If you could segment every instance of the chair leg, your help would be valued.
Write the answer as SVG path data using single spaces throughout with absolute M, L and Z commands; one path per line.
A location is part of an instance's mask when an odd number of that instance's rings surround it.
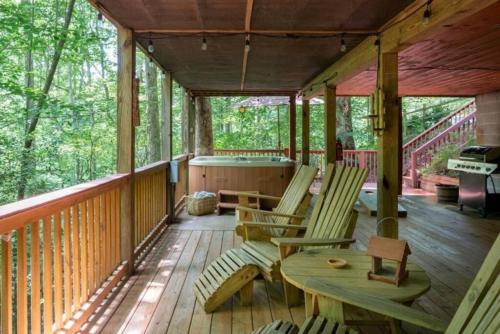
M 244 306 L 251 305 L 252 303 L 253 289 L 253 279 L 239 290 L 240 302 L 241 305 Z

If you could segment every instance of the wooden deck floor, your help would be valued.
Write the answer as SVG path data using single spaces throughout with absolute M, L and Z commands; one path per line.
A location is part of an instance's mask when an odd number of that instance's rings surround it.
M 252 306 L 239 306 L 236 296 L 213 314 L 206 314 L 196 302 L 192 289 L 193 282 L 206 265 L 222 252 L 241 243 L 240 239 L 234 235 L 234 216 L 227 215 L 198 218 L 183 216 L 180 223 L 171 226 L 161 238 L 134 276 L 127 282 L 126 286 L 101 321 L 104 333 L 249 333 L 254 329 L 275 319 L 288 319 L 300 324 L 304 319 L 304 307 L 288 309 L 284 304 L 280 283 L 270 284 L 260 280 L 254 286 L 254 301 Z M 483 259 L 500 230 L 500 215 L 482 219 L 473 210 L 461 213 L 453 206 L 436 205 L 431 197 L 406 197 L 401 200 L 408 210 L 408 218 L 400 219 L 400 237 L 409 241 L 412 249 L 411 261 L 418 263 L 428 272 L 432 282 L 432 288 L 426 295 L 417 300 L 413 307 L 418 308 L 444 319 L 450 319 L 469 286 Z M 368 237 L 375 232 L 375 219 L 361 213 L 355 233 L 357 249 L 365 249 Z M 384 333 L 384 328 L 360 328 L 365 333 Z M 422 334 L 422 330 L 404 324 L 405 332 Z M 360 316 L 369 316 L 353 310 Z

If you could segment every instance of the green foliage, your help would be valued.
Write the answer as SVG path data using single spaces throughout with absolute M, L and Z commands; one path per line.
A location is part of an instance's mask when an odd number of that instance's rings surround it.
M 438 152 L 433 155 L 431 162 L 428 166 L 422 169 L 421 171 L 423 175 L 430 174 L 443 175 L 453 177 L 457 177 L 458 175 L 457 171 L 447 169 L 448 159 L 456 159 L 460 156 L 461 147 L 457 145 L 453 144 L 448 144 L 441 147 Z

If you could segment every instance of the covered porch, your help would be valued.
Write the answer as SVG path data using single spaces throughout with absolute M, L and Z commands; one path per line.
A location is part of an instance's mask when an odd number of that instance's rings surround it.
M 195 280 L 207 265 L 227 249 L 238 247 L 243 240 L 234 233 L 234 215 L 193 217 L 183 213 L 179 217 L 179 222 L 169 227 L 119 295 L 107 310 L 98 329 L 106 333 L 248 333 L 276 319 L 289 320 L 299 324 L 305 320 L 304 306 L 286 308 L 281 284 L 258 280 L 254 286 L 252 306 L 241 306 L 239 298 L 235 296 L 212 314 L 207 314 L 196 301 L 192 289 Z M 497 215 L 485 219 L 479 218 L 470 210 L 461 215 L 455 206 L 436 203 L 435 197 L 405 196 L 402 201 L 408 209 L 408 218 L 400 219 L 400 238 L 408 240 L 412 246 L 411 260 L 423 267 L 430 276 L 432 283 L 431 290 L 415 302 L 413 307 L 449 321 L 453 315 L 478 270 L 482 260 L 490 248 L 500 228 Z M 376 217 L 370 217 L 359 205 L 360 214 L 354 236 L 356 240 L 354 248 L 366 250 L 368 238 L 376 232 Z M 348 317 L 370 320 L 377 319 L 376 315 L 354 308 L 349 311 Z M 361 326 L 360 333 L 386 333 L 386 327 Z M 429 332 L 407 324 L 402 326 L 406 333 L 424 333 Z
M 413 252 L 411 260 L 424 268 L 433 283 L 430 291 L 415 302 L 414 307 L 449 321 L 500 230 L 498 214 L 481 219 L 472 209 L 461 213 L 456 206 L 436 203 L 433 197 L 402 196 L 400 200 L 408 210 L 408 218 L 398 219 L 398 198 L 403 186 L 403 170 L 414 168 L 429 155 L 427 147 L 418 154 L 405 155 L 401 139 L 401 96 L 476 96 L 477 122 L 468 108 L 459 125 L 444 122 L 441 128 L 476 128 L 477 143 L 500 147 L 500 122 L 490 120 L 500 118 L 500 79 L 498 72 L 500 2 L 492 0 L 422 1 L 336 1 L 329 3 L 322 1 L 273 2 L 263 1 L 219 1 L 214 4 L 196 1 L 88 1 L 116 27 L 118 36 L 118 81 L 117 164 L 115 175 L 27 199 L 0 207 L 2 333 L 102 332 L 111 333 L 247 333 L 275 319 L 289 319 L 301 324 L 305 317 L 303 306 L 287 308 L 279 285 L 258 280 L 253 290 L 253 306 L 239 306 L 236 296 L 211 315 L 204 312 L 196 302 L 191 286 L 200 272 L 220 253 L 243 242 L 234 233 L 235 224 L 233 215 L 192 218 L 182 211 L 190 188 L 189 160 L 195 157 L 197 98 L 211 96 L 284 96 L 289 99 L 290 130 L 287 156 L 298 164 L 309 165 L 312 154 L 322 155 L 326 163 L 336 163 L 336 96 L 372 95 L 371 130 L 377 137 L 377 150 L 363 153 L 344 151 L 355 166 L 371 169 L 371 181 L 377 185 L 377 217 L 361 213 L 354 233 L 356 249 L 365 250 L 370 235 L 409 240 Z M 161 113 L 161 161 L 136 169 L 135 152 L 138 117 L 138 84 L 135 71 L 136 51 L 141 50 L 162 70 L 162 88 L 165 100 Z M 325 150 L 319 153 L 309 149 L 309 100 L 322 94 L 325 102 L 324 119 Z M 174 79 L 185 88 L 182 124 L 182 155 L 173 156 L 172 84 Z M 296 125 L 296 97 L 302 98 L 302 124 Z M 348 316 L 373 320 L 372 315 L 353 308 Z M 387 331 L 379 326 L 359 329 L 366 333 Z M 417 334 L 423 330 L 404 325 L 406 331 Z M 296 143 L 298 125 L 302 130 L 302 143 Z M 406 175 L 412 182 L 417 174 Z

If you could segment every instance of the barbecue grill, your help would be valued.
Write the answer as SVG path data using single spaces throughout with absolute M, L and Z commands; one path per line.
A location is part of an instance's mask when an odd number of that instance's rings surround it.
M 500 210 L 500 193 L 496 192 L 500 190 L 500 147 L 486 146 L 472 146 L 464 149 L 461 153 L 459 159 L 448 159 L 448 169 L 459 171 L 459 200 L 460 210 L 463 210 L 463 205 L 473 208 L 478 209 L 482 216 L 486 216 L 487 211 Z

